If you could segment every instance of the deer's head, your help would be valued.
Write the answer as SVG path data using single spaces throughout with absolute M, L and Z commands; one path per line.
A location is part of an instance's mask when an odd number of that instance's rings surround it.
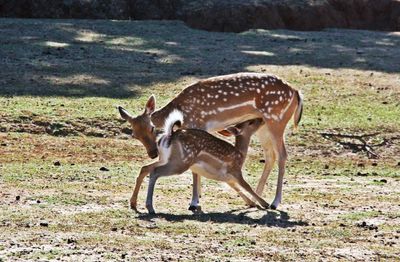
M 132 137 L 139 140 L 145 147 L 149 157 L 154 159 L 158 156 L 158 152 L 157 148 L 155 127 L 151 121 L 151 115 L 155 109 L 155 97 L 152 95 L 147 102 L 145 108 L 144 112 L 140 115 L 134 118 L 127 110 L 120 106 L 118 108 L 121 117 L 130 123 L 132 130 Z

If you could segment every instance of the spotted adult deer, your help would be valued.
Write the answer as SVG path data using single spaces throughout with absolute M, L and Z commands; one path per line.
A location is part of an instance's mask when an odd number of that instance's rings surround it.
M 263 172 L 256 189 L 257 195 L 262 195 L 265 184 L 275 162 L 278 158 L 278 180 L 275 198 L 271 205 L 273 209 L 277 208 L 282 198 L 282 187 L 285 170 L 285 164 L 287 157 L 284 140 L 284 131 L 289 120 L 294 116 L 294 125 L 297 126 L 301 118 L 303 106 L 299 92 L 274 75 L 254 73 L 240 73 L 214 77 L 199 81 L 187 87 L 169 103 L 155 112 L 155 97 L 151 96 L 146 105 L 144 113 L 136 117 L 131 116 L 125 109 L 119 107 L 120 116 L 131 123 L 133 137 L 139 139 L 146 148 L 148 155 L 152 158 L 158 157 L 155 127 L 161 128 L 166 118 L 172 111 L 177 110 L 183 114 L 183 127 L 200 129 L 210 132 L 220 131 L 232 125 L 238 124 L 250 119 L 262 118 L 264 123 L 262 127 L 256 133 L 264 150 L 265 164 Z M 199 203 L 200 177 L 193 172 L 193 194 L 190 209 L 196 209 Z
M 267 209 L 269 205 L 259 196 L 255 193 L 247 182 L 243 179 L 241 170 L 246 156 L 251 136 L 263 123 L 261 118 L 246 121 L 233 127 L 229 127 L 226 131 L 235 135 L 235 147 L 225 141 L 218 138 L 203 130 L 197 129 L 179 129 L 174 132 L 173 127 L 176 125 L 180 126 L 183 120 L 183 114 L 179 111 L 173 111 L 167 119 L 165 125 L 164 132 L 158 142 L 159 161 L 142 168 L 137 180 L 131 202 L 132 208 L 136 209 L 136 202 L 139 191 L 144 178 L 150 173 L 150 177 L 146 205 L 149 213 L 154 213 L 153 202 L 153 194 L 156 181 L 159 177 L 180 174 L 189 169 L 195 173 L 213 180 L 226 182 L 230 186 L 242 197 L 249 206 L 256 206 L 256 203 L 245 194 L 247 193 L 263 207 Z

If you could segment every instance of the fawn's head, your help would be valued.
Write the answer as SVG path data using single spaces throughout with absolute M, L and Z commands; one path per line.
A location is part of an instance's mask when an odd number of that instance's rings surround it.
M 227 128 L 223 133 L 223 135 L 226 135 L 225 131 L 226 131 L 232 135 L 249 137 L 257 131 L 264 122 L 261 118 L 257 118 L 255 119 L 251 119 L 233 126 Z
M 156 133 L 155 128 L 151 121 L 151 115 L 155 109 L 155 99 L 153 95 L 152 95 L 147 102 L 144 112 L 140 115 L 134 118 L 130 113 L 120 106 L 118 108 L 121 117 L 130 123 L 132 130 L 132 137 L 137 139 L 145 146 L 148 156 L 153 159 L 157 157 L 158 153 L 156 139 Z

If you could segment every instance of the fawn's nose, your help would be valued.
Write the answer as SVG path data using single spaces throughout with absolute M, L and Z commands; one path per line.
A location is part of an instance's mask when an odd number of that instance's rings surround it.
M 148 153 L 149 157 L 153 159 L 157 157 L 158 157 L 158 150 L 156 149 L 157 150 L 153 150 L 149 152 Z

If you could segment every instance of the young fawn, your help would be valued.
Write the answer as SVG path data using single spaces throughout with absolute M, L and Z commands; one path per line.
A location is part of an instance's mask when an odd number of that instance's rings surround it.
M 235 135 L 235 146 L 210 134 L 203 130 L 195 129 L 181 129 L 173 130 L 174 126 L 180 126 L 183 118 L 182 113 L 178 111 L 173 111 L 165 122 L 164 133 L 158 141 L 158 145 L 159 161 L 147 166 L 143 167 L 137 180 L 131 200 L 131 207 L 136 210 L 137 195 L 144 177 L 150 173 L 150 177 L 146 202 L 146 207 L 149 213 L 154 213 L 153 202 L 153 194 L 155 183 L 159 177 L 180 174 L 189 169 L 198 174 L 207 178 L 225 182 L 236 191 L 244 200 L 248 205 L 253 207 L 257 204 L 247 196 L 246 193 L 256 200 L 263 207 L 267 209 L 269 205 L 261 197 L 257 195 L 243 178 L 241 170 L 246 157 L 247 151 L 251 136 L 264 123 L 260 118 L 246 121 L 233 127 L 229 127 L 227 131 Z

